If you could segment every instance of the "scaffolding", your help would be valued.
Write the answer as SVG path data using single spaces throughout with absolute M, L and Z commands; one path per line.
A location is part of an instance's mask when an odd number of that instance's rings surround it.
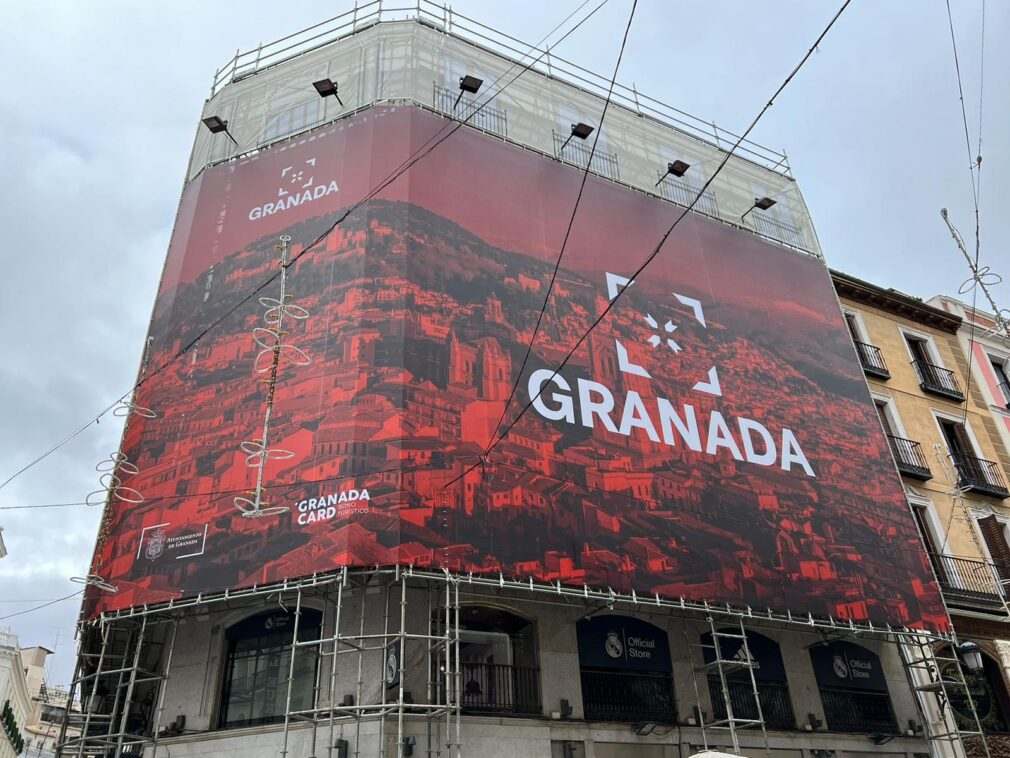
M 80 625 L 80 654 L 69 697 L 80 696 L 81 713 L 68 712 L 61 731 L 58 756 L 88 758 L 142 755 L 158 758 L 160 740 L 183 733 L 177 725 L 165 725 L 166 685 L 170 681 L 178 627 L 189 613 L 263 609 L 287 611 L 293 617 L 283 719 L 278 725 L 281 757 L 341 758 L 376 754 L 384 758 L 414 756 L 418 739 L 424 739 L 423 754 L 431 758 L 459 758 L 463 755 L 462 722 L 463 689 L 460 654 L 460 594 L 575 608 L 670 615 L 708 624 L 710 636 L 708 661 L 693 667 L 696 673 L 717 677 L 725 705 L 725 716 L 705 722 L 696 681 L 694 711 L 707 749 L 710 731 L 723 734 L 735 755 L 757 746 L 741 744 L 741 731 L 760 732 L 765 751 L 771 753 L 747 631 L 760 628 L 802 631 L 827 639 L 870 638 L 896 643 L 931 745 L 945 745 L 948 751 L 934 755 L 965 756 L 964 740 L 983 736 L 968 684 L 956 654 L 938 655 L 938 648 L 957 649 L 956 635 L 778 612 L 584 587 L 408 567 L 344 569 L 301 579 L 107 612 Z M 292 707 L 296 656 L 309 655 L 317 663 L 310 707 Z M 728 676 L 745 669 L 757 718 L 734 713 Z M 303 635 L 302 617 L 309 606 L 323 613 L 317 637 Z M 951 694 L 968 709 L 978 728 L 965 730 L 954 716 Z M 362 751 L 363 737 L 378 737 L 378 751 Z M 415 698 L 407 683 L 423 684 L 424 698 Z M 738 654 L 727 656 L 728 645 L 739 644 Z M 379 594 L 383 604 L 365 602 Z

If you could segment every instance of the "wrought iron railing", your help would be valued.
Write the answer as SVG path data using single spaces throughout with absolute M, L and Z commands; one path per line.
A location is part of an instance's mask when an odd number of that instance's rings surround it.
M 888 442 L 895 459 L 898 470 L 903 474 L 920 479 L 924 481 L 933 478 L 919 442 L 891 435 L 887 435 Z
M 890 375 L 881 352 L 878 347 L 871 344 L 858 341 L 854 341 L 855 348 L 864 372 L 885 379 L 889 379 Z
M 698 198 L 694 206 L 695 210 L 711 216 L 719 216 L 719 211 L 715 193 L 706 190 L 699 198 L 700 187 L 696 187 L 681 179 L 672 176 L 667 173 L 661 176 L 658 186 L 660 196 L 667 200 L 688 208 Z
M 751 214 L 755 229 L 761 234 L 797 247 L 806 247 L 801 228 L 770 217 L 762 213 Z
M 796 722 L 789 696 L 788 687 L 785 682 L 758 682 L 758 696 L 760 700 L 761 712 L 766 727 L 774 729 L 796 729 Z M 758 711 L 749 679 L 745 681 L 731 680 L 727 681 L 733 713 L 735 719 L 758 719 Z M 714 718 L 718 720 L 728 718 L 720 680 L 717 676 L 709 676 L 709 688 L 712 702 Z
M 616 181 L 620 180 L 617 155 L 600 150 L 592 151 L 592 136 L 585 141 L 572 137 L 568 134 L 560 134 L 555 131 L 553 135 L 555 156 L 562 160 L 584 168 L 589 163 L 590 170 L 597 174 Z
M 1003 581 L 1010 580 L 1010 566 L 1003 566 L 978 560 L 934 553 L 929 553 L 929 557 L 937 576 L 941 590 L 947 598 L 962 601 L 973 600 L 988 604 L 1001 603 L 1004 592 Z
M 492 713 L 502 715 L 538 715 L 542 712 L 539 669 L 535 667 L 526 667 L 501 664 L 462 662 L 460 672 L 460 702 L 462 710 L 466 712 Z
M 495 108 L 488 104 L 483 105 L 475 99 L 464 95 L 460 98 L 460 93 L 446 88 L 433 83 L 433 107 L 437 110 L 465 122 L 469 125 L 497 135 L 503 137 L 507 137 L 507 112 L 503 109 Z
M 952 371 L 936 365 L 919 360 L 913 360 L 912 364 L 916 371 L 921 389 L 939 395 L 961 402 L 965 399 L 956 376 Z
M 828 729 L 832 731 L 882 734 L 893 734 L 898 731 L 889 695 L 885 693 L 845 690 L 819 689 Z
M 677 717 L 671 676 L 658 674 L 636 674 L 611 671 L 594 671 L 583 669 L 581 675 L 583 705 L 586 719 L 596 721 L 634 721 L 646 720 L 664 723 L 676 723 Z
M 1010 497 L 1010 492 L 1007 488 L 1007 484 L 998 464 L 994 462 L 970 456 L 959 455 L 953 455 L 955 466 L 958 472 L 958 483 L 959 487 L 990 496 L 1003 499 Z

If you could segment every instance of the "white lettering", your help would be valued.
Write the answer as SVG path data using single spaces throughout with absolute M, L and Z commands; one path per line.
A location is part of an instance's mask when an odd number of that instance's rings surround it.
M 320 184 L 311 189 L 307 189 L 300 194 L 292 194 L 283 199 L 273 202 L 269 202 L 251 209 L 248 214 L 248 220 L 254 221 L 284 210 L 317 200 L 339 191 L 339 187 L 336 181 L 332 180 L 327 184 Z
M 658 443 L 660 440 L 650 418 L 638 393 L 634 391 L 629 391 L 626 399 L 619 429 L 619 433 L 626 436 L 630 436 L 631 428 L 636 427 L 645 430 L 651 440 Z
M 693 407 L 688 405 L 683 406 L 684 414 L 686 422 L 679 417 L 671 404 L 664 398 L 659 398 L 657 402 L 663 434 L 664 441 L 671 446 L 676 446 L 671 424 L 675 427 L 683 440 L 691 450 L 701 452 L 701 444 L 698 426 Z
M 798 463 L 809 477 L 816 477 L 792 431 L 788 429 L 783 429 L 782 434 L 782 451 L 781 468 L 786 471 L 790 471 L 792 463 Z
M 744 418 L 739 418 L 737 422 L 741 435 L 745 456 L 748 461 L 763 466 L 769 466 L 775 463 L 777 455 L 773 438 L 766 428 L 758 422 Z M 755 452 L 752 432 L 757 432 L 764 444 L 765 451 L 759 454 Z
M 600 383 L 579 378 L 578 383 L 582 425 L 589 428 L 593 428 L 593 415 L 598 416 L 608 431 L 619 433 L 609 415 L 614 407 L 614 399 L 610 390 Z M 601 401 L 594 401 L 591 396 L 594 393 L 600 396 Z
M 571 397 L 552 393 L 551 399 L 560 405 L 557 409 L 550 409 L 543 403 L 542 386 L 554 373 L 551 369 L 540 369 L 532 373 L 528 382 L 528 394 L 534 398 L 533 407 L 544 417 L 551 420 L 564 420 L 570 423 L 574 423 L 574 409 Z M 554 384 L 566 391 L 571 391 L 570 386 L 562 376 L 558 375 L 553 378 Z
M 711 413 L 708 434 L 708 438 L 706 448 L 706 453 L 710 455 L 715 455 L 718 447 L 724 447 L 729 450 L 732 456 L 737 460 L 744 460 L 735 442 L 730 434 L 729 429 L 721 414 L 717 410 Z

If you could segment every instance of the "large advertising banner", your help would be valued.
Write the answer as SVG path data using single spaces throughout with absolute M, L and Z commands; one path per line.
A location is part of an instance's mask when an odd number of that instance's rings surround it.
M 144 502 L 111 501 L 102 525 L 93 569 L 120 590 L 93 600 L 90 612 L 312 575 L 348 566 L 404 565 L 488 573 L 877 623 L 945 628 L 948 623 L 823 262 L 702 217 L 687 217 L 637 281 L 628 278 L 680 211 L 675 205 L 590 177 L 532 354 L 523 365 L 579 187 L 579 170 L 463 128 L 312 244 L 447 122 L 417 108 L 374 108 L 284 146 L 206 171 L 185 190 L 154 314 L 136 403 L 158 415 L 133 414 L 121 449 L 139 473 L 120 477 Z M 266 463 L 263 493 L 280 514 L 251 520 L 234 505 L 257 481 L 240 443 L 260 437 L 268 393 L 253 329 L 264 324 L 260 297 L 276 297 L 279 235 L 290 235 L 289 301 L 310 314 L 285 326 L 285 338 L 312 361 L 280 361 L 268 445 L 292 453 Z M 557 376 L 552 372 L 598 316 L 622 292 L 619 301 Z M 529 410 L 484 460 L 487 444 L 539 392 Z M 171 358 L 199 335 L 193 350 Z

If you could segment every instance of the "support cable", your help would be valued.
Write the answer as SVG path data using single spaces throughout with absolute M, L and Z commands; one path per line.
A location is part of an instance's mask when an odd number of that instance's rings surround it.
M 604 123 L 611 101 L 613 92 L 625 49 L 626 44 L 637 6 L 637 0 L 633 0 L 631 9 L 603 107 L 590 152 L 581 179 L 580 185 L 563 240 L 546 292 L 543 304 L 540 310 L 521 365 L 504 405 L 501 416 L 495 426 L 483 455 L 487 456 L 491 449 L 495 434 L 499 431 L 514 397 L 534 346 L 548 305 L 551 297 L 563 257 L 569 240 L 583 195 Z
M 669 237 L 682 220 L 691 212 L 746 138 L 753 130 L 778 97 L 798 73 L 813 54 L 841 15 L 850 4 L 851 0 L 845 1 L 797 65 L 793 69 L 747 128 L 727 152 L 714 172 L 703 185 L 689 206 L 685 208 L 661 237 L 657 244 L 641 264 L 628 278 L 634 280 L 658 255 Z M 600 324 L 613 308 L 627 288 L 618 290 L 601 313 L 578 339 L 552 374 L 523 408 L 515 419 L 501 432 L 488 448 L 488 454 L 504 439 L 540 396 L 545 388 L 564 368 L 596 327 Z M 484 462 L 486 455 L 480 461 L 446 484 L 443 489 L 462 479 Z

